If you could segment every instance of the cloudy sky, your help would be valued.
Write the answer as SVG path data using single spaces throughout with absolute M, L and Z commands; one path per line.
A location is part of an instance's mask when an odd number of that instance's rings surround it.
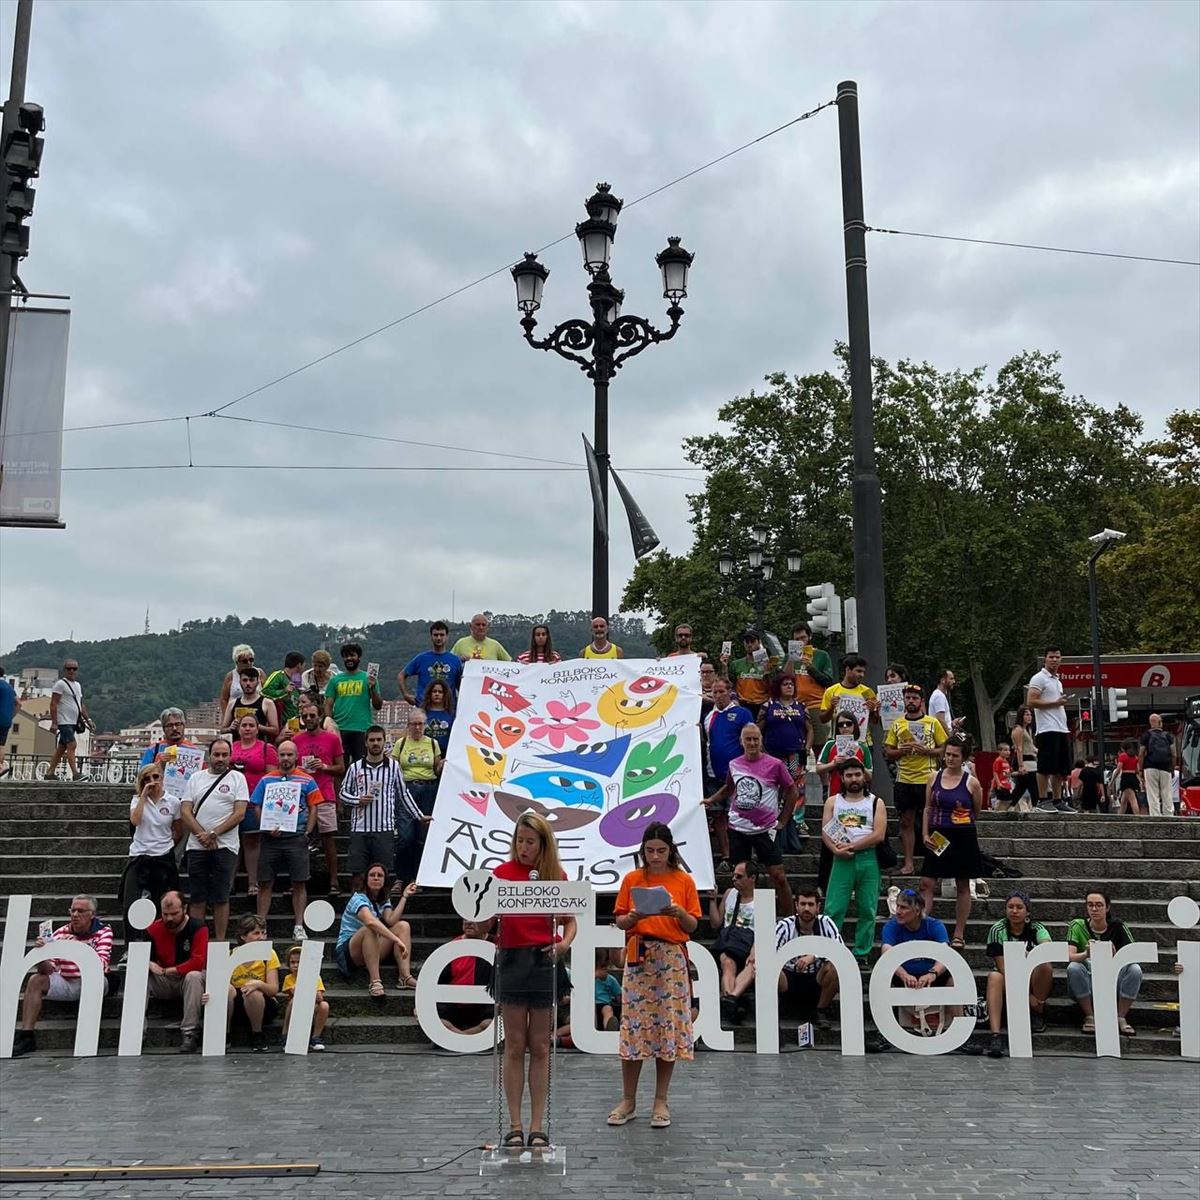
M 73 296 L 66 426 L 206 413 L 571 231 L 598 178 L 629 201 L 833 97 L 839 79 L 860 83 L 867 222 L 878 226 L 1189 259 L 1200 259 L 1200 8 L 1189 3 L 1051 4 L 163 3 L 37 0 L 27 95 L 47 109 L 46 151 L 24 280 L 32 289 Z M 590 596 L 590 502 L 584 474 L 510 469 L 535 465 L 500 453 L 577 463 L 592 419 L 590 384 L 577 368 L 523 344 L 507 272 L 230 408 L 227 415 L 461 447 L 446 450 L 208 418 L 190 421 L 193 461 L 238 469 L 66 473 L 63 532 L 1 532 L 0 648 L 37 636 L 91 638 L 139 632 L 148 605 L 154 630 L 225 612 L 356 624 L 391 618 L 586 607 Z M 713 427 L 716 407 L 774 370 L 822 370 L 845 327 L 836 110 L 828 110 L 622 213 L 613 266 L 628 311 L 662 319 L 655 254 L 674 233 L 696 254 L 682 331 L 626 366 L 612 390 L 612 454 L 669 550 L 686 551 L 688 478 L 633 473 L 684 466 L 680 437 Z M 869 244 L 873 351 L 951 366 L 998 365 L 1024 348 L 1061 349 L 1067 386 L 1103 404 L 1131 403 L 1155 431 L 1171 409 L 1196 404 L 1200 374 L 1197 269 L 873 236 Z M 182 422 L 65 434 L 66 467 L 187 463 L 186 429 Z M 584 311 L 586 281 L 573 237 L 542 255 L 550 269 L 541 328 Z M 633 564 L 626 528 L 617 513 L 612 561 L 614 602 Z M 8 70 L 15 3 L 3 0 L 3 62 Z M 507 470 L 370 470 L 469 466 Z

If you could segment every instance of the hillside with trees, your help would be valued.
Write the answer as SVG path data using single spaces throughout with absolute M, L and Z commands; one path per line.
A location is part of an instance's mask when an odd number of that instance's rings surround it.
M 241 619 L 232 615 L 187 622 L 171 632 L 93 641 L 28 641 L 2 655 L 7 673 L 17 673 L 24 667 L 59 667 L 66 658 L 78 658 L 88 708 L 101 730 L 114 730 L 148 722 L 169 704 L 185 708 L 217 699 L 224 673 L 230 669 L 232 646 L 245 642 L 254 648 L 258 665 L 269 671 L 281 665 L 286 652 L 297 650 L 309 657 L 315 649 L 327 648 L 338 663 L 337 649 L 344 640 L 362 642 L 366 661 L 380 662 L 384 698 L 397 697 L 396 673 L 414 654 L 429 648 L 428 627 L 431 619 L 390 621 L 362 628 L 343 628 L 262 618 Z M 555 646 L 567 657 L 576 654 L 590 639 L 590 612 L 580 611 L 531 615 L 492 615 L 492 633 L 514 656 L 528 647 L 530 626 L 539 622 L 549 624 Z M 640 620 L 615 618 L 610 635 L 632 657 L 657 655 Z M 470 631 L 467 622 L 451 624 L 451 641 Z

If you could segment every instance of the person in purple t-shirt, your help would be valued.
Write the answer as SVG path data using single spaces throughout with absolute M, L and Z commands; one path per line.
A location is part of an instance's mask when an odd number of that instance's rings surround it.
M 763 735 L 756 725 L 750 724 L 742 728 L 740 737 L 743 754 L 729 763 L 724 785 L 704 803 L 718 805 L 729 799 L 729 829 L 731 860 L 737 862 L 752 859 L 766 868 L 777 893 L 777 912 L 792 912 L 793 901 L 783 864 L 782 850 L 777 837 L 791 819 L 798 797 L 798 789 L 783 761 L 763 753 Z

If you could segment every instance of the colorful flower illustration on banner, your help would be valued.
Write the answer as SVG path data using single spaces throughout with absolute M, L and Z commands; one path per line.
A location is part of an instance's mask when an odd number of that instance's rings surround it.
M 664 718 L 673 705 L 679 692 L 674 684 L 648 676 L 643 676 L 628 684 L 621 682 L 613 685 L 602 694 L 597 704 L 598 715 L 607 723 L 618 729 L 644 727 Z
M 467 790 L 460 793 L 460 797 L 465 803 L 482 816 L 486 815 L 490 794 L 487 790 L 481 788 Z
M 560 770 L 529 773 L 514 777 L 507 781 L 509 785 L 523 788 L 532 796 L 542 800 L 551 800 L 566 805 L 588 805 L 600 808 L 604 802 L 603 789 L 597 781 L 581 774 Z
M 684 763 L 684 755 L 672 754 L 676 740 L 675 734 L 670 734 L 661 741 L 652 745 L 645 741 L 634 746 L 625 764 L 622 794 L 627 799 L 661 784 Z
M 652 823 L 661 822 L 669 824 L 679 813 L 679 798 L 671 793 L 660 793 L 622 802 L 604 814 L 600 821 L 599 832 L 604 841 L 615 847 L 627 847 L 640 845 L 644 832 Z
M 472 779 L 475 783 L 488 784 L 494 787 L 499 786 L 503 781 L 507 756 L 493 749 L 483 748 L 468 745 L 466 749 L 471 771 Z
M 597 775 L 611 777 L 624 758 L 632 736 L 625 735 L 614 739 L 588 744 L 556 754 L 538 755 L 540 759 L 568 768 L 584 770 Z
M 483 695 L 495 699 L 505 708 L 511 712 L 518 712 L 531 707 L 531 702 L 522 695 L 518 689 L 505 681 L 485 675 L 481 691 Z
M 523 812 L 532 811 L 545 818 L 558 833 L 582 828 L 595 822 L 600 818 L 599 812 L 591 808 L 561 806 L 552 808 L 535 799 L 499 790 L 494 793 L 495 804 L 507 818 L 514 823 Z
M 530 717 L 530 733 L 533 738 L 546 740 L 556 750 L 561 750 L 568 739 L 578 742 L 586 742 L 590 733 L 600 728 L 599 722 L 585 717 L 590 708 L 586 702 L 568 705 L 559 700 L 551 699 L 546 706 L 547 716 L 534 715 Z

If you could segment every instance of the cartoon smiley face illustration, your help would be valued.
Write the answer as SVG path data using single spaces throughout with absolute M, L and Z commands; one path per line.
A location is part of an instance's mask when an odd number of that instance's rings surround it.
M 626 799 L 658 786 L 684 763 L 683 754 L 672 754 L 676 740 L 675 734 L 671 734 L 655 745 L 643 742 L 634 747 L 625 765 L 622 786 L 622 795 Z
M 563 770 L 527 773 L 509 780 L 510 785 L 522 787 L 536 798 L 571 806 L 584 805 L 600 808 L 603 804 L 603 790 L 597 781 L 581 774 Z
M 476 788 L 460 792 L 460 798 L 469 806 L 481 815 L 486 815 L 490 794 L 486 788 Z
M 677 686 L 666 681 L 647 676 L 643 676 L 629 684 L 621 683 L 615 684 L 604 692 L 597 703 L 597 712 L 604 721 L 617 728 L 639 728 L 647 726 L 663 718 L 673 705 L 677 695 Z
M 610 845 L 616 847 L 639 846 L 645 831 L 651 824 L 658 822 L 669 823 L 679 812 L 679 798 L 671 793 L 659 793 L 621 803 L 604 814 L 600 822 L 599 831 L 602 838 Z
M 610 778 L 625 756 L 631 739 L 629 734 L 614 739 L 583 745 L 575 749 L 555 754 L 539 755 L 541 759 L 564 767 L 583 770 L 598 775 Z
M 480 784 L 487 784 L 494 787 L 499 785 L 503 780 L 507 756 L 493 749 L 483 748 L 468 745 L 466 749 L 473 782 Z
M 506 709 L 511 712 L 518 712 L 530 706 L 530 702 L 513 686 L 505 681 L 489 676 L 485 676 L 481 690 L 483 695 L 496 700 Z
M 551 808 L 537 800 L 502 791 L 495 791 L 494 796 L 498 809 L 514 823 L 525 812 L 532 811 L 545 818 L 556 832 L 565 832 L 586 826 L 599 819 L 600 813 L 589 808 L 567 807 Z

